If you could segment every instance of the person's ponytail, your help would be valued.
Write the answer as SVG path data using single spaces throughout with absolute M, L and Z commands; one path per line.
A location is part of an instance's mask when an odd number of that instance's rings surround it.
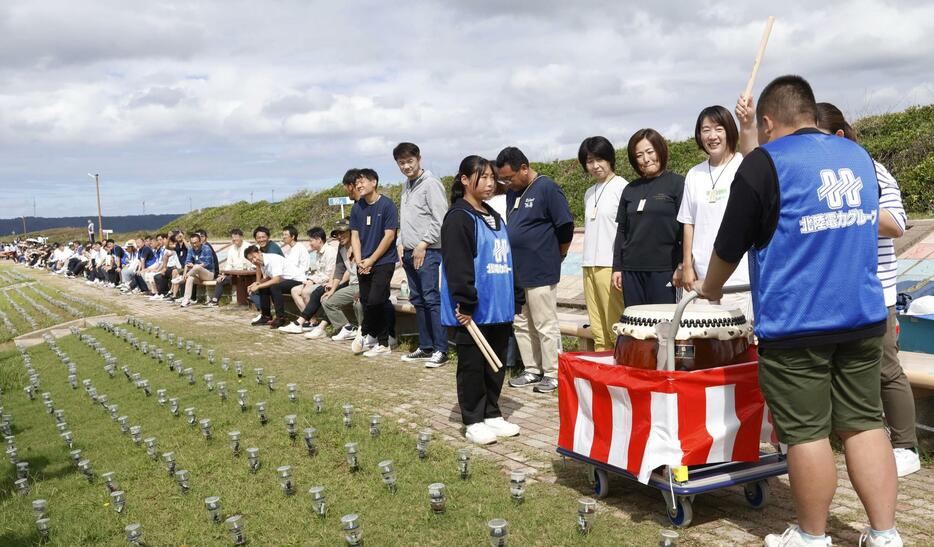
M 462 181 L 463 175 L 461 172 L 458 172 L 454 179 L 451 189 L 450 200 L 452 206 L 457 200 L 458 200 L 464 197 L 466 190 L 464 185 Z

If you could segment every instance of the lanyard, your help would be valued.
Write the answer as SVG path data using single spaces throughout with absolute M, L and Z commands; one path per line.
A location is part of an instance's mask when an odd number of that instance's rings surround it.
M 526 193 L 538 179 L 544 175 L 538 175 L 523 191 L 520 195 L 516 200 L 512 209 L 507 216 L 513 212 L 519 209 L 520 204 L 524 197 Z

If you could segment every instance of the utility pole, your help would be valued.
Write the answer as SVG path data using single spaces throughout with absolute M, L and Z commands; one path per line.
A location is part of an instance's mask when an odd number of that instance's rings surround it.
M 145 200 L 143 200 L 142 203 L 142 214 L 144 215 L 146 214 L 145 209 Z
M 25 216 L 22 217 L 23 227 L 23 232 L 25 235 L 26 231 L 26 225 Z
M 94 179 L 96 188 L 97 199 L 98 215 L 98 240 L 101 240 L 103 236 L 104 230 L 102 223 L 102 213 L 100 196 L 99 183 L 99 174 L 93 174 L 88 173 L 88 176 Z
M 271 191 L 271 203 L 275 203 L 275 191 L 273 188 Z
M 250 194 L 251 198 L 250 199 L 250 203 L 252 204 L 254 200 L 254 192 L 251 191 Z
M 193 211 L 192 200 L 191 196 L 189 194 L 189 212 L 191 212 Z

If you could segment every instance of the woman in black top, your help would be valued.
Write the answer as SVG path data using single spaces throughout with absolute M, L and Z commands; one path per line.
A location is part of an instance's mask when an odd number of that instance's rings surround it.
M 626 305 L 675 303 L 675 289 L 670 284 L 674 270 L 680 266 L 681 250 L 681 227 L 677 219 L 683 193 L 684 177 L 666 170 L 668 155 L 666 140 L 654 129 L 641 129 L 630 138 L 627 151 L 630 164 L 641 177 L 629 183 L 623 191 L 617 215 L 618 229 L 614 247 L 613 272 L 612 283 L 624 292 Z

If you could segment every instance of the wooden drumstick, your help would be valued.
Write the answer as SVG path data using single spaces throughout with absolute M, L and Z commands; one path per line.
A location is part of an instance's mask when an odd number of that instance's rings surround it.
M 744 99 L 748 101 L 751 97 L 752 91 L 762 59 L 764 55 L 765 51 L 775 19 L 774 16 L 769 16 L 764 30 L 762 35 L 752 71 L 743 94 Z
M 471 319 L 466 326 L 469 333 L 494 372 L 498 372 L 502 366 L 498 358 L 481 332 L 475 322 Z

